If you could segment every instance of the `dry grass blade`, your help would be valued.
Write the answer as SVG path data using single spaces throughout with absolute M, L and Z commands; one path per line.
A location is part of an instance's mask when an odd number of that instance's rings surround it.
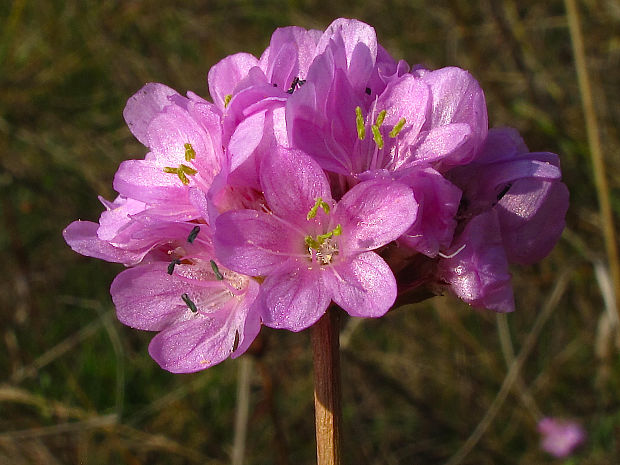
M 573 48 L 574 58 L 585 120 L 592 163 L 593 167 L 605 242 L 611 275 L 615 291 L 616 311 L 620 313 L 620 263 L 616 241 L 616 233 L 610 199 L 610 191 L 607 180 L 605 163 L 603 158 L 597 119 L 592 93 L 579 17 L 578 9 L 575 0 L 564 0 L 569 26 L 571 40 Z
M 250 402 L 250 387 L 253 362 L 252 358 L 247 355 L 239 360 L 237 387 L 237 399 L 235 421 L 234 438 L 231 465 L 242 465 L 244 462 Z
M 82 328 L 78 331 L 44 353 L 27 366 L 20 368 L 13 373 L 10 378 L 11 382 L 17 384 L 27 378 L 35 376 L 39 370 L 71 350 L 74 347 L 86 339 L 94 335 L 103 325 L 110 324 L 114 312 L 108 311 L 95 320 Z
M 62 423 L 46 427 L 40 427 L 13 431 L 9 431 L 0 433 L 0 438 L 21 439 L 30 439 L 59 434 L 81 432 L 87 429 L 97 429 L 107 427 L 116 424 L 118 417 L 114 414 L 97 416 L 85 420 L 74 422 Z
M 446 465 L 458 465 L 469 454 L 484 434 L 501 408 L 516 380 L 527 358 L 534 347 L 541 331 L 543 327 L 557 306 L 566 289 L 573 270 L 568 267 L 559 277 L 550 295 L 538 316 L 525 341 L 519 354 L 510 367 L 502 385 L 495 398 L 487 410 L 484 416 L 470 436 L 457 452 L 446 462 Z

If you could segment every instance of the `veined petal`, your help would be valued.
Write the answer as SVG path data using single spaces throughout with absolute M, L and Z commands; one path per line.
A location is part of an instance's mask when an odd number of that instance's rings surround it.
M 247 74 L 251 68 L 259 64 L 258 59 L 252 55 L 247 53 L 237 53 L 226 57 L 211 68 L 208 74 L 208 82 L 210 94 L 215 104 L 222 110 L 226 107 L 225 102 L 227 95 L 232 95 L 237 85 Z
M 157 263 L 130 268 L 120 273 L 114 280 L 111 286 L 112 299 L 115 305 L 119 321 L 128 326 L 138 329 L 159 331 L 169 326 L 173 321 L 189 317 L 191 312 L 183 301 L 181 295 L 187 291 L 188 286 L 184 281 L 167 274 L 164 263 Z
M 333 301 L 352 316 L 363 317 L 378 317 L 384 315 L 394 303 L 397 293 L 396 281 L 390 268 L 380 256 L 373 252 L 366 252 L 356 256 L 352 260 L 340 262 L 327 270 L 324 279 Z
M 148 147 L 147 129 L 153 118 L 167 106 L 171 104 L 170 96 L 180 96 L 176 91 L 162 84 L 156 83 L 148 83 L 132 96 L 128 100 L 123 112 L 123 116 L 130 130 L 137 139 L 144 145 Z
M 402 145 L 410 145 L 414 143 L 421 129 L 430 113 L 432 101 L 430 90 L 426 84 L 411 75 L 407 74 L 389 84 L 379 98 L 376 105 L 377 110 L 387 109 L 387 112 L 383 124 L 387 127 L 392 128 L 397 125 L 402 118 L 406 119 L 401 131 L 403 139 Z
M 164 172 L 163 169 L 151 160 L 127 160 L 122 162 L 114 178 L 114 189 L 122 195 L 147 203 L 157 203 L 163 201 L 170 201 L 176 199 L 183 203 L 188 203 L 183 198 L 187 199 L 188 191 L 187 187 L 181 181 L 177 175 Z
M 419 207 L 416 219 L 410 229 L 399 238 L 400 242 L 430 257 L 434 257 L 442 250 L 446 249 L 450 246 L 457 223 L 455 218 L 458 210 L 462 191 L 431 167 L 425 168 L 415 168 L 398 180 L 411 187 Z
M 71 223 L 63 232 L 63 236 L 68 245 L 76 252 L 83 255 L 104 260 L 111 262 L 122 263 L 128 266 L 139 262 L 144 256 L 146 252 L 127 251 L 112 245 L 107 241 L 101 240 L 97 235 L 99 224 L 88 221 L 80 221 L 78 220 Z
M 307 214 L 315 205 L 318 197 L 329 204 L 331 200 L 331 194 L 328 181 L 323 171 L 317 162 L 304 153 L 298 150 L 279 147 L 263 157 L 260 170 L 260 179 L 267 204 L 274 214 L 296 224 L 305 224 Z
M 300 331 L 314 324 L 325 313 L 330 301 L 330 296 L 326 289 L 322 279 L 323 273 L 320 269 L 309 270 L 303 267 L 285 266 L 275 273 L 269 275 L 261 286 L 262 304 L 262 314 L 263 323 L 269 327 L 294 331 Z
M 347 192 L 338 204 L 331 224 L 341 224 L 343 232 L 341 242 L 350 251 L 373 250 L 395 240 L 411 226 L 416 217 L 418 205 L 410 188 L 399 182 L 382 180 L 362 182 Z
M 567 187 L 562 182 L 551 182 L 534 179 L 522 179 L 515 182 L 497 205 L 498 217 L 500 222 L 502 237 L 507 256 L 510 262 L 526 265 L 537 262 L 549 254 L 559 238 L 565 226 L 565 217 L 569 202 L 569 193 Z
M 214 242 L 217 255 L 223 264 L 232 270 L 251 276 L 266 275 L 293 255 L 306 253 L 303 248 L 304 244 L 303 232 L 297 232 L 270 214 L 251 210 L 237 210 L 224 213 L 217 217 Z
M 439 266 L 440 277 L 450 284 L 452 291 L 464 301 L 477 308 L 484 308 L 500 312 L 509 312 L 514 310 L 514 299 L 507 259 L 502 242 L 497 215 L 493 209 L 470 220 L 466 227 L 447 252 L 450 258 L 440 259 Z
M 467 71 L 454 67 L 449 67 L 424 73 L 421 79 L 430 86 L 433 100 L 433 106 L 431 120 L 431 127 L 435 128 L 455 123 L 463 123 L 469 125 L 471 131 L 466 144 L 462 146 L 458 152 L 451 153 L 449 159 L 444 160 L 444 164 L 451 166 L 468 163 L 479 150 L 486 138 L 488 130 L 488 123 L 486 106 L 484 94 L 477 81 Z
M 459 154 L 472 135 L 472 131 L 469 125 L 462 123 L 453 123 L 431 129 L 419 146 L 413 148 L 413 153 L 414 161 L 427 164 L 441 161 L 455 154 Z

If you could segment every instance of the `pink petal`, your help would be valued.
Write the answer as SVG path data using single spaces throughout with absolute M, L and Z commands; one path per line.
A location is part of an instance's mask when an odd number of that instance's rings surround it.
M 80 221 L 79 220 L 71 223 L 63 232 L 63 236 L 68 245 L 76 252 L 86 256 L 105 260 L 111 262 L 122 263 L 126 265 L 131 265 L 137 263 L 144 257 L 145 253 L 124 250 L 112 245 L 107 241 L 101 240 L 97 235 L 99 224 L 88 221 Z
M 398 241 L 430 257 L 436 256 L 439 251 L 448 248 L 452 241 L 454 231 L 457 223 L 455 219 L 461 197 L 461 191 L 454 185 L 432 168 L 410 170 L 412 171 L 400 180 L 410 186 L 414 193 L 415 198 L 419 206 L 416 220 L 408 231 L 400 237 Z
M 325 282 L 331 294 L 333 301 L 352 316 L 363 317 L 378 317 L 384 315 L 394 303 L 397 293 L 396 281 L 390 268 L 380 256 L 373 252 L 367 252 L 356 256 L 352 260 L 336 264 L 326 273 Z
M 550 253 L 560 236 L 565 226 L 565 216 L 568 209 L 569 191 L 563 183 L 542 181 L 535 179 L 521 179 L 514 183 L 508 192 L 500 201 L 497 206 L 503 241 L 509 261 L 525 265 L 534 263 L 540 260 Z
M 210 94 L 215 104 L 221 109 L 225 108 L 224 101 L 227 95 L 232 95 L 236 86 L 247 74 L 251 68 L 258 65 L 258 60 L 252 55 L 245 53 L 237 53 L 226 57 L 211 68 L 208 74 L 208 82 Z
M 170 96 L 180 96 L 176 91 L 162 84 L 156 83 L 148 83 L 132 96 L 128 100 L 123 113 L 126 123 L 133 134 L 143 145 L 148 146 L 147 128 L 152 119 L 167 106 L 171 104 Z
M 386 88 L 379 98 L 376 105 L 377 111 L 388 110 L 384 120 L 383 125 L 391 129 L 399 122 L 401 118 L 405 118 L 405 124 L 401 132 L 404 139 L 403 145 L 409 145 L 415 141 L 422 127 L 430 113 L 432 101 L 429 87 L 424 83 L 410 75 L 405 75 Z
M 285 329 L 293 331 L 300 331 L 314 324 L 325 313 L 330 301 L 330 297 L 322 281 L 322 273 L 321 269 L 311 270 L 289 266 L 276 273 L 269 275 L 261 287 L 263 309 L 261 314 L 264 324 L 272 328 Z
M 413 154 L 416 161 L 425 163 L 431 163 L 439 161 L 444 161 L 444 159 L 460 153 L 471 137 L 472 131 L 469 125 L 462 123 L 456 123 L 454 124 L 449 124 L 431 129 L 419 146 L 413 149 Z
M 235 271 L 251 276 L 257 276 L 269 274 L 276 267 L 285 261 L 292 253 L 299 254 L 305 253 L 304 248 L 303 232 L 296 233 L 273 215 L 253 210 L 236 210 L 221 214 L 216 221 L 216 231 L 214 240 L 215 248 L 218 257 L 225 266 Z
M 411 226 L 416 217 L 418 206 L 411 189 L 403 184 L 393 181 L 376 180 L 363 182 L 355 186 L 347 192 L 338 204 L 332 222 L 334 224 L 341 224 L 343 233 L 341 241 L 351 251 L 373 250 L 395 240 Z
M 188 290 L 188 285 L 178 277 L 167 274 L 166 265 L 160 262 L 156 264 L 138 266 L 121 272 L 114 280 L 111 286 L 112 299 L 116 307 L 118 319 L 124 324 L 137 329 L 160 331 L 179 318 L 187 318 L 192 314 L 180 296 Z
M 303 152 L 296 150 L 279 147 L 264 157 L 261 165 L 260 178 L 267 205 L 275 215 L 297 224 L 306 224 L 306 214 L 315 206 L 317 198 L 322 198 L 326 203 L 331 203 L 331 195 L 328 180 L 318 163 Z
M 440 259 L 439 268 L 442 279 L 449 283 L 452 290 L 457 296 L 474 307 L 485 308 L 501 312 L 514 311 L 514 300 L 507 260 L 501 238 L 497 216 L 494 209 L 473 218 L 467 225 L 464 230 L 446 253 L 450 258 Z
M 445 162 L 450 165 L 463 164 L 469 162 L 484 143 L 488 130 L 488 124 L 486 106 L 484 94 L 477 81 L 467 71 L 453 67 L 450 67 L 424 73 L 421 79 L 430 86 L 433 99 L 433 107 L 431 121 L 432 128 L 455 123 L 463 123 L 469 125 L 471 129 L 471 134 L 466 145 L 459 152 L 451 154 L 451 159 Z

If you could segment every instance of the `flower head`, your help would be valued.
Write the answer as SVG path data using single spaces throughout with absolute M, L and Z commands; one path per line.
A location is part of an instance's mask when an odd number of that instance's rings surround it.
M 573 451 L 577 447 L 585 441 L 586 435 L 584 430 L 577 422 L 565 421 L 554 418 L 546 417 L 541 420 L 538 424 L 538 430 L 541 435 L 541 448 L 550 454 L 558 458 L 563 458 L 569 456 Z
M 261 168 L 261 184 L 265 198 L 264 210 L 239 210 L 221 214 L 216 223 L 215 247 L 220 261 L 231 269 L 248 275 L 266 277 L 261 289 L 261 307 L 263 322 L 270 326 L 298 331 L 311 325 L 320 318 L 332 300 L 353 316 L 382 316 L 390 307 L 396 298 L 396 284 L 389 266 L 373 251 L 397 238 L 409 227 L 415 218 L 417 206 L 410 189 L 399 183 L 374 181 L 358 184 L 337 203 L 332 198 L 327 178 L 317 163 L 302 152 L 280 147 L 264 159 Z

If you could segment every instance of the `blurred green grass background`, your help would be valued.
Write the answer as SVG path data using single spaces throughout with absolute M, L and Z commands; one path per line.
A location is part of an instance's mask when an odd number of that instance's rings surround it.
M 0 464 L 226 464 L 232 455 L 239 359 L 193 375 L 173 375 L 161 370 L 146 354 L 151 335 L 126 328 L 115 320 L 108 288 L 122 267 L 75 255 L 63 242 L 60 231 L 75 218 L 97 220 L 101 209 L 97 195 L 113 199 L 112 178 L 121 160 L 141 157 L 146 152 L 125 127 L 121 112 L 128 97 L 148 81 L 162 82 L 182 92 L 189 89 L 207 97 L 206 73 L 219 59 L 241 50 L 260 55 L 275 28 L 292 24 L 323 30 L 335 17 L 354 17 L 374 25 L 380 42 L 396 57 L 435 68 L 452 64 L 470 70 L 485 89 L 491 126 L 517 126 L 532 150 L 561 153 L 565 181 L 572 192 L 567 232 L 551 255 L 537 266 L 513 269 L 518 310 L 504 320 L 491 313 L 474 311 L 450 297 L 439 297 L 410 308 L 393 311 L 379 321 L 344 322 L 345 346 L 342 353 L 344 426 L 343 455 L 345 464 L 440 464 L 454 455 L 489 412 L 514 361 L 510 353 L 529 355 L 476 445 L 459 464 L 620 464 L 620 370 L 618 326 L 606 306 L 599 283 L 606 277 L 604 245 L 567 20 L 563 1 L 371 0 L 367 1 L 287 0 L 142 1 L 4 0 L 0 2 L 0 351 Z M 263 348 L 250 365 L 250 410 L 244 464 L 311 464 L 315 459 L 311 364 L 308 335 L 263 330 Z M 620 213 L 619 133 L 620 111 L 620 3 L 612 0 L 583 0 L 579 8 L 614 213 Z M 587 443 L 571 458 L 560 462 L 539 451 L 535 417 L 540 413 L 579 420 L 589 433 Z M 535 322 L 544 323 L 540 332 L 527 341 Z

